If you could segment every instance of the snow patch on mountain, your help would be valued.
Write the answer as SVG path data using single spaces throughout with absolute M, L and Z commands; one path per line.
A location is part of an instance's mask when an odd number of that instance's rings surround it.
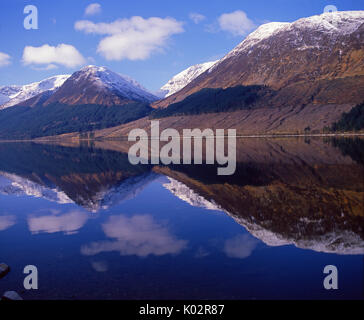
M 4 104 L 9 101 L 9 97 L 5 95 L 1 94 L 0 95 L 0 107 L 3 103 Z
M 0 109 L 4 109 L 18 104 L 35 96 L 46 91 L 51 91 L 55 92 L 58 88 L 62 86 L 65 81 L 71 76 L 69 75 L 57 75 L 38 82 L 33 83 L 21 86 L 11 85 L 13 86 L 4 86 L 0 87 Z
M 214 65 L 218 61 L 211 61 L 213 62 L 208 62 L 192 66 L 176 75 L 163 86 L 160 89 L 157 94 L 160 98 L 165 98 L 181 90 L 196 78 Z

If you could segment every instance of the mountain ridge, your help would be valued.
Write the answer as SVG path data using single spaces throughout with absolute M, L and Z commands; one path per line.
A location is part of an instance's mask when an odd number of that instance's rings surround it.
M 263 134 L 322 133 L 347 112 L 364 100 L 364 11 L 328 13 L 303 19 L 290 23 L 269 23 L 261 26 L 249 35 L 237 46 L 219 61 L 190 67 L 172 79 L 182 74 L 181 82 L 171 89 L 178 91 L 161 100 L 127 77 L 119 75 L 104 67 L 87 66 L 71 75 L 57 91 L 47 90 L 17 105 L 15 110 L 4 110 L 0 112 L 0 134 L 2 138 L 11 136 L 36 138 L 66 134 L 73 137 L 87 131 L 101 130 L 92 134 L 97 137 L 116 138 L 127 135 L 130 130 L 136 128 L 150 128 L 150 118 L 160 119 L 162 127 L 173 127 L 179 130 L 190 127 L 236 129 L 240 135 Z M 55 106 L 54 108 L 40 108 L 31 112 L 28 108 Z M 153 111 L 150 106 L 156 109 L 168 109 L 160 113 Z M 262 89 L 250 92 L 254 86 Z M 65 106 L 76 106 L 76 111 Z M 37 124 L 30 127 L 34 119 Z M 15 88 L 8 87 L 9 92 Z M 111 106 L 115 109 L 105 109 Z
M 364 86 L 364 11 L 326 13 L 318 16 L 300 19 L 292 23 L 270 23 L 261 26 L 247 37 L 223 58 L 177 93 L 153 104 L 154 108 L 165 108 L 204 88 L 225 88 L 240 85 L 246 86 L 253 85 L 265 85 L 279 92 L 278 96 L 269 103 L 274 106 L 299 104 L 316 103 L 356 104 L 364 101 L 364 93 L 356 89 L 360 86 Z M 345 95 L 338 92 L 339 88 L 345 86 Z
M 56 75 L 37 82 L 32 83 L 24 85 L 18 85 L 0 86 L 0 110 L 10 107 L 14 106 L 22 102 L 30 99 L 45 92 L 53 93 L 64 84 L 64 82 L 72 75 Z

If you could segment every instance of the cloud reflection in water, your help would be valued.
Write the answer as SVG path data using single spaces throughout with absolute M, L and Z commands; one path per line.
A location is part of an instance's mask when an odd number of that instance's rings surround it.
M 0 231 L 3 231 L 15 225 L 16 221 L 16 217 L 12 215 L 2 215 L 4 216 L 0 216 Z
M 77 233 L 79 229 L 81 229 L 89 218 L 85 212 L 78 210 L 73 210 L 67 213 L 59 215 L 57 214 L 53 214 L 45 216 L 32 216 L 28 217 L 28 224 L 30 232 L 34 234 L 41 233 L 50 233 L 63 232 L 68 235 Z
M 104 252 L 110 252 L 114 251 L 118 252 L 123 256 L 135 255 L 141 257 L 146 257 L 150 255 L 160 256 L 170 254 L 178 254 L 186 247 L 187 241 L 177 239 L 171 234 L 166 226 L 156 223 L 151 215 L 136 215 L 131 217 L 121 216 L 112 216 L 102 226 L 105 235 L 109 238 L 116 239 L 113 241 L 108 241 L 94 242 L 81 248 L 81 253 L 88 256 L 92 256 Z
M 237 235 L 236 237 L 229 239 L 225 241 L 224 250 L 225 253 L 228 257 L 233 258 L 243 259 L 249 257 L 252 253 L 258 244 L 259 242 L 258 240 L 247 234 L 243 234 L 245 235 Z

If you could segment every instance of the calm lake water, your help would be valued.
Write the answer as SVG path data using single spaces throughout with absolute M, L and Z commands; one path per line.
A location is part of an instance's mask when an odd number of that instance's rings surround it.
M 215 166 L 130 166 L 121 142 L 106 142 L 78 147 L 28 143 L 0 143 L 0 261 L 11 266 L 11 272 L 0 280 L 0 294 L 8 290 L 18 291 L 24 299 L 298 299 L 364 299 L 364 173 L 363 168 L 364 142 L 358 139 L 324 140 L 320 138 L 290 139 L 242 139 L 238 141 L 238 162 L 236 175 L 229 177 L 217 177 Z M 25 291 L 23 285 L 23 268 L 27 265 L 36 265 L 39 272 L 39 290 Z M 323 288 L 324 268 L 328 265 L 335 265 L 339 272 L 339 290 L 328 291 Z

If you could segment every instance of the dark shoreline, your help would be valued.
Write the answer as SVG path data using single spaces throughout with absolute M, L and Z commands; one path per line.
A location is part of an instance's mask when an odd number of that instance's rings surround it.
M 302 138 L 309 137 L 364 137 L 364 133 L 334 133 L 332 134 L 257 134 L 241 135 L 237 135 L 236 138 L 285 138 L 304 137 Z M 114 138 L 106 138 L 84 139 L 80 139 L 75 137 L 53 138 L 46 138 L 24 139 L 0 139 L 0 143 L 33 142 L 40 142 L 55 141 L 59 142 L 64 141 L 128 141 L 128 136 L 121 136 Z

